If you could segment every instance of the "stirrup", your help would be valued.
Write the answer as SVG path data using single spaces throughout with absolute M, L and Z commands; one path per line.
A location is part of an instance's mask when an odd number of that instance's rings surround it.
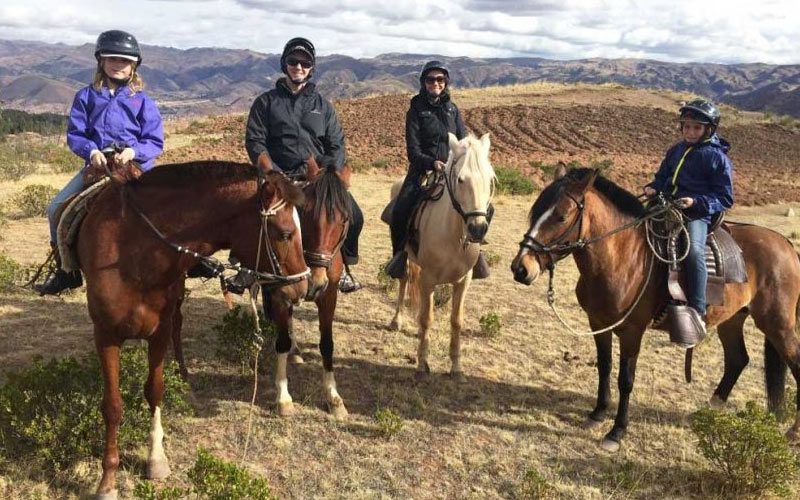
M 472 280 L 478 280 L 488 278 L 490 275 L 490 269 L 483 252 L 480 252 L 478 259 L 472 270 Z
M 41 296 L 48 295 L 58 295 L 62 292 L 68 289 L 74 289 L 82 286 L 83 282 L 81 272 L 78 270 L 67 272 L 61 269 L 55 269 L 46 279 L 43 284 L 37 284 L 33 286 L 34 290 Z
M 348 271 L 344 271 L 341 276 L 338 285 L 339 291 L 343 293 L 350 293 L 358 291 L 362 288 L 362 284 Z
M 396 253 L 385 266 L 384 270 L 389 277 L 396 279 L 404 279 L 406 276 L 407 259 L 408 257 L 407 252 L 404 250 Z

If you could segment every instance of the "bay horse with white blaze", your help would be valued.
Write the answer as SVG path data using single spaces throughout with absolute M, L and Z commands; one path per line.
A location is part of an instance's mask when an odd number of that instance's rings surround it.
M 449 134 L 450 156 L 444 169 L 442 194 L 438 199 L 431 199 L 420 213 L 418 222 L 419 246 L 417 250 L 408 245 L 409 265 L 408 276 L 419 276 L 411 284 L 419 287 L 419 294 L 417 379 L 425 379 L 430 372 L 428 361 L 429 343 L 428 335 L 433 318 L 433 292 L 436 284 L 453 284 L 450 343 L 451 376 L 462 379 L 463 373 L 460 361 L 460 335 L 463 323 L 465 296 L 472 278 L 472 270 L 478 259 L 481 243 L 488 229 L 487 211 L 491 201 L 496 177 L 489 158 L 490 140 L 487 133 L 479 139 L 471 134 L 459 141 L 453 134 Z M 402 328 L 402 313 L 408 280 L 404 279 L 400 283 L 395 315 L 389 328 L 398 330 Z
M 613 331 L 620 340 L 619 404 L 613 427 L 604 437 L 602 448 L 615 452 L 628 427 L 628 409 L 642 337 L 655 314 L 668 301 L 667 268 L 663 263 L 653 266 L 645 225 L 635 223 L 647 215 L 645 209 L 636 197 L 590 169 L 574 169 L 568 173 L 558 172 L 555 180 L 541 192 L 530 211 L 530 225 L 511 267 L 516 281 L 529 285 L 545 270 L 552 270 L 557 262 L 572 254 L 580 274 L 575 294 L 594 331 L 612 325 L 631 312 Z M 795 331 L 800 295 L 800 258 L 787 238 L 769 229 L 753 225 L 730 223 L 730 232 L 743 251 L 748 282 L 725 284 L 723 306 L 708 306 L 707 325 L 716 326 L 724 351 L 724 373 L 712 397 L 712 405 L 724 404 L 748 360 L 743 335 L 743 323 L 751 315 L 756 325 L 765 335 L 765 366 L 769 409 L 775 411 L 783 400 L 786 364 L 797 382 L 800 377 L 800 345 Z M 597 403 L 587 420 L 587 426 L 595 426 L 602 421 L 609 406 L 612 338 L 612 331 L 594 335 L 597 352 L 599 381 Z M 787 435 L 795 440 L 800 430 L 800 411 Z
M 119 464 L 117 434 L 123 411 L 119 388 L 120 348 L 126 339 L 144 339 L 148 341 L 150 367 L 144 392 L 152 413 L 147 470 L 148 478 L 164 478 L 171 472 L 162 446 L 161 403 L 164 390 L 163 372 L 165 352 L 173 335 L 178 335 L 182 319 L 180 310 L 186 270 L 199 261 L 195 255 L 207 256 L 220 249 L 230 249 L 230 254 L 274 287 L 272 295 L 281 303 L 295 303 L 306 294 L 308 270 L 304 261 L 295 206 L 303 206 L 303 193 L 281 175 L 273 173 L 258 176 L 255 168 L 248 164 L 207 161 L 160 166 L 146 173 L 136 182 L 120 186 L 113 184 L 97 197 L 83 223 L 78 242 L 80 266 L 86 278 L 88 309 L 94 325 L 94 337 L 104 380 L 102 412 L 106 427 L 105 447 L 102 461 L 103 473 L 97 492 L 99 498 L 117 498 L 116 475 Z

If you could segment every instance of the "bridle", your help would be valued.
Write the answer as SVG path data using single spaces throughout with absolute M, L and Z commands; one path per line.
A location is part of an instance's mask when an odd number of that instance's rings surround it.
M 490 204 L 493 196 L 493 192 L 491 193 L 485 210 L 476 210 L 465 212 L 455 195 L 455 184 L 457 181 L 457 174 L 454 172 L 455 162 L 451 155 L 449 162 L 449 169 L 441 173 L 453 208 L 463 220 L 464 224 L 468 224 L 468 219 L 472 217 L 487 217 L 489 204 Z

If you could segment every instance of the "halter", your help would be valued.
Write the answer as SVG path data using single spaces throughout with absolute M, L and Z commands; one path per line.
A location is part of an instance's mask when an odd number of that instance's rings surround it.
M 143 212 L 130 196 L 130 192 L 125 184 L 124 194 L 128 202 L 137 214 L 161 241 L 181 254 L 188 255 L 198 260 L 214 272 L 214 277 L 221 275 L 225 270 L 244 271 L 254 277 L 254 282 L 269 289 L 277 288 L 294 284 L 308 278 L 312 272 L 308 267 L 302 272 L 290 275 L 284 275 L 278 259 L 267 233 L 269 218 L 276 216 L 279 211 L 286 206 L 287 202 L 281 198 L 266 209 L 260 208 L 261 226 L 259 232 L 258 250 L 256 260 L 256 270 L 252 270 L 243 266 L 239 263 L 231 264 L 225 264 L 212 257 L 202 255 L 188 248 L 169 241 L 166 237 Z M 258 271 L 263 240 L 267 251 L 267 255 L 272 269 L 272 273 Z M 258 182 L 259 199 L 263 198 L 263 188 L 266 183 L 266 178 L 259 168 Z

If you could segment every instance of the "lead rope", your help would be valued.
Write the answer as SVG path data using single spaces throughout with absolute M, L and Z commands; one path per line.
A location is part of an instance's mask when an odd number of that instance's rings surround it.
M 626 320 L 638 305 L 646 290 L 649 284 L 652 273 L 655 257 L 651 251 L 648 271 L 646 279 L 638 295 L 630 309 L 615 323 L 607 327 L 600 330 L 584 332 L 579 332 L 573 329 L 562 317 L 555 306 L 555 294 L 553 282 L 555 266 L 549 267 L 549 280 L 547 296 L 548 304 L 556 317 L 565 328 L 572 334 L 578 336 L 584 336 L 595 335 L 612 330 L 620 325 Z

